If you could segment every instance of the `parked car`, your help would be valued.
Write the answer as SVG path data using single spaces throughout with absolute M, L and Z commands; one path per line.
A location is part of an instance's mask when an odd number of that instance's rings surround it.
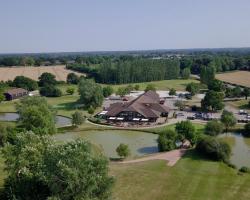
M 242 115 L 247 115 L 249 113 L 245 110 L 239 110 L 239 114 Z
M 176 113 L 176 116 L 179 117 L 184 117 L 184 114 L 182 113 Z

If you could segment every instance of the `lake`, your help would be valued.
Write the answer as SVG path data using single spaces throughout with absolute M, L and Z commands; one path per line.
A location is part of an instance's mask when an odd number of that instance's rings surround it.
M 19 117 L 19 114 L 15 113 L 0 113 L 0 121 L 17 121 Z M 59 127 L 67 126 L 71 125 L 71 120 L 70 118 L 58 115 L 56 117 L 56 126 Z
M 229 133 L 221 135 L 219 137 L 228 142 L 232 148 L 231 162 L 239 168 L 240 168 L 243 166 L 245 166 L 250 167 L 250 138 L 246 138 L 241 135 L 242 134 L 232 133 Z
M 90 142 L 99 146 L 107 157 L 116 158 L 118 157 L 116 150 L 117 146 L 121 143 L 127 144 L 131 152 L 131 157 L 136 157 L 144 155 L 158 152 L 157 141 L 158 135 L 139 131 L 114 130 L 93 130 L 89 131 L 71 132 L 60 134 L 54 136 L 57 141 L 70 141 L 74 140 L 78 138 L 82 138 Z

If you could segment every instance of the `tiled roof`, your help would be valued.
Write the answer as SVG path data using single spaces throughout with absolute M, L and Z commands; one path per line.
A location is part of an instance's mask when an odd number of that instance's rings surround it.
M 142 115 L 147 118 L 151 118 L 160 117 L 161 113 L 164 113 L 169 112 L 169 108 L 163 105 L 159 104 L 160 100 L 159 95 L 154 91 L 148 91 L 146 92 L 130 102 L 122 103 L 117 103 L 111 104 L 106 115 L 109 116 L 115 116 L 119 114 L 120 112 L 125 111 L 131 111 L 140 113 Z

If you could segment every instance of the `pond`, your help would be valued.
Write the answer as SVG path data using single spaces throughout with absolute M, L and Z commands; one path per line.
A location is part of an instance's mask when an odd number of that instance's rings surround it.
M 19 117 L 19 114 L 15 113 L 0 113 L 0 121 L 17 121 Z M 56 125 L 59 127 L 71 125 L 71 120 L 70 118 L 58 115 L 56 117 Z
M 232 133 L 228 133 L 220 136 L 219 137 L 228 142 L 232 148 L 232 151 L 231 162 L 237 166 L 239 168 L 241 168 L 243 166 L 245 166 L 250 167 L 250 138 L 246 138 L 241 135 L 241 134 Z
M 69 141 L 74 140 L 78 138 L 82 138 L 88 141 L 101 147 L 104 153 L 107 157 L 116 158 L 118 157 L 116 151 L 117 146 L 121 143 L 127 144 L 131 152 L 131 157 L 136 157 L 144 155 L 158 152 L 157 141 L 158 135 L 149 133 L 136 131 L 116 130 L 91 130 L 93 131 L 70 132 L 56 135 L 55 138 L 58 141 Z

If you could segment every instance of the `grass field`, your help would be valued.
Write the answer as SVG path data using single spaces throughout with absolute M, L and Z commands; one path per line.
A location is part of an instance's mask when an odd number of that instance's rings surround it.
M 55 75 L 57 80 L 60 81 L 66 81 L 67 75 L 72 72 L 73 72 L 78 75 L 83 75 L 83 74 L 70 70 L 66 69 L 64 65 L 59 65 L 57 66 L 49 66 L 29 67 L 0 67 L 0 81 L 5 81 L 12 80 L 17 76 L 25 76 L 31 78 L 35 80 L 38 80 L 38 78 L 42 73 L 47 72 L 51 73 Z
M 172 88 L 176 89 L 177 90 L 185 90 L 187 84 L 193 82 L 194 82 L 198 83 L 199 81 L 192 79 L 185 80 L 181 79 L 177 79 L 173 80 L 169 80 L 155 81 L 150 82 L 136 83 L 131 84 L 134 85 L 139 85 L 140 87 L 139 91 L 140 90 L 144 90 L 148 84 L 152 84 L 155 85 L 156 89 L 159 90 L 168 90 Z M 130 85 L 128 84 L 122 84 L 118 85 L 110 85 L 115 89 L 113 90 L 117 90 L 120 87 Z M 103 84 L 104 86 L 106 85 L 104 84 Z
M 228 104 L 238 109 L 243 109 L 250 110 L 250 106 L 249 108 L 248 104 L 250 100 L 250 99 L 246 100 L 240 99 L 242 100 L 232 101 L 227 101 L 226 104 Z
M 234 84 L 246 87 L 250 87 L 250 72 L 248 71 L 238 71 L 234 72 L 230 72 L 226 73 L 216 74 L 216 77 L 217 79 L 225 82 Z
M 245 200 L 250 199 L 250 189 L 249 185 L 250 179 L 250 174 L 238 175 L 236 170 L 230 168 L 223 163 L 204 160 L 193 153 L 189 153 L 183 158 L 173 167 L 166 166 L 165 161 L 151 161 L 127 165 L 115 164 L 111 164 L 110 167 L 111 174 L 116 177 L 116 182 L 113 191 L 113 200 L 161 200 L 165 199 L 170 200 L 219 200 L 236 200 L 234 199 Z

